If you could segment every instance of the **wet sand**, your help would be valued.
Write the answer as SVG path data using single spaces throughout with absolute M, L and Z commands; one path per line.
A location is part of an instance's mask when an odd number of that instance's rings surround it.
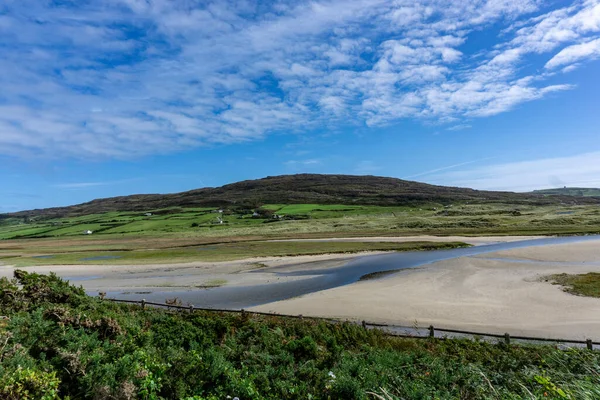
M 336 254 L 288 257 L 267 257 L 225 262 L 200 262 L 151 265 L 78 265 L 26 267 L 27 271 L 42 273 L 54 272 L 76 284 L 81 284 L 92 296 L 102 291 L 115 298 L 161 301 L 178 296 L 183 302 L 202 307 L 243 308 L 261 304 L 253 309 L 289 314 L 311 315 L 412 326 L 416 323 L 420 326 L 436 325 L 442 327 L 501 333 L 507 331 L 513 334 L 578 339 L 590 337 L 600 341 L 600 299 L 579 297 L 563 292 L 560 287 L 541 281 L 542 276 L 565 272 L 573 273 L 600 272 L 600 239 L 591 238 L 571 238 L 585 241 L 501 250 L 514 244 L 494 244 L 495 253 L 485 253 L 489 248 L 479 246 L 471 248 L 428 252 Z M 435 240 L 463 241 L 478 245 L 515 241 L 524 237 L 442 237 Z M 369 281 L 355 282 L 366 273 L 398 268 L 409 268 L 385 278 Z M 379 241 L 433 240 L 429 237 L 370 238 Z M 12 277 L 14 268 L 0 265 L 0 276 Z M 532 242 L 516 243 L 513 246 L 531 246 L 548 240 L 537 237 Z M 338 240 L 365 240 L 359 237 Z
M 75 283 L 80 284 L 89 292 L 108 291 L 118 293 L 154 290 L 171 291 L 205 288 L 213 286 L 243 286 L 262 285 L 277 282 L 287 282 L 302 279 L 310 279 L 310 274 L 300 277 L 275 275 L 267 269 L 277 268 L 279 272 L 309 271 L 313 269 L 319 270 L 338 267 L 356 258 L 370 255 L 383 254 L 387 252 L 361 252 L 349 254 L 329 254 L 305 256 L 279 257 L 260 257 L 240 260 L 220 262 L 201 262 L 136 265 L 60 265 L 25 267 L 27 271 L 46 274 L 52 272 Z M 461 241 L 476 245 L 529 239 L 538 237 L 518 237 L 512 236 L 490 237 L 457 237 L 412 236 L 408 237 L 345 238 L 321 239 L 327 241 L 360 241 L 393 242 L 432 241 L 438 242 Z M 14 268 L 9 265 L 3 265 L 0 261 L 0 276 L 12 277 Z M 261 273 L 260 269 L 265 269 L 265 273 Z
M 287 241 L 318 242 L 414 242 L 418 241 L 441 242 L 464 242 L 475 246 L 496 243 L 503 243 L 544 238 L 549 236 L 477 236 L 473 237 L 457 236 L 439 236 L 424 235 L 420 236 L 388 237 L 351 237 L 304 239 L 291 239 L 271 240 L 276 242 Z
M 306 295 L 301 297 L 259 306 L 253 309 L 289 314 L 299 314 L 404 325 L 435 326 L 484 332 L 572 339 L 590 338 L 600 341 L 600 299 L 577 296 L 564 292 L 561 287 L 545 282 L 543 278 L 549 274 L 600 272 L 600 240 L 533 247 L 502 251 L 452 259 L 401 271 L 391 276 L 371 281 L 365 281 Z
M 308 271 L 312 269 L 335 268 L 361 256 L 381 254 L 386 252 L 366 252 L 357 254 L 329 254 L 309 256 L 281 257 L 265 257 L 223 262 L 201 262 L 162 264 L 134 265 L 60 265 L 25 267 L 25 271 L 46 274 L 53 272 L 59 276 L 83 287 L 90 293 L 101 291 L 120 292 L 135 292 L 153 290 L 176 291 L 207 288 L 213 286 L 247 286 L 268 284 L 283 279 L 289 281 L 308 279 L 311 275 L 276 277 L 270 272 L 261 273 L 263 269 L 277 268 L 283 272 Z M 12 277 L 15 268 L 11 266 L 0 266 L 0 277 Z

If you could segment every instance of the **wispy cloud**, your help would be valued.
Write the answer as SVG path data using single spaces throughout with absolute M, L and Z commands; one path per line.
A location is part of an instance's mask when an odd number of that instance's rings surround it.
M 493 159 L 493 157 L 484 158 L 465 162 L 455 164 L 434 169 L 422 172 L 408 176 L 402 178 L 404 179 L 410 179 L 424 176 L 433 174 L 438 172 L 457 168 L 463 166 Z
M 22 198 L 31 199 L 35 199 L 40 198 L 42 197 L 38 194 L 29 193 L 17 192 L 0 192 L 0 197 L 11 198 L 17 198 L 24 199 Z
M 592 152 L 565 157 L 548 158 L 516 162 L 490 165 L 457 171 L 452 171 L 430 176 L 427 181 L 431 183 L 491 190 L 529 191 L 530 190 L 561 186 L 579 186 L 600 187 L 600 152 Z
M 108 181 L 86 182 L 82 182 L 62 183 L 54 184 L 53 187 L 65 189 L 82 189 L 94 187 L 107 186 L 117 185 L 129 183 L 138 181 L 142 178 L 133 178 L 129 179 L 117 180 Z
M 306 160 L 289 160 L 284 163 L 287 166 L 293 167 L 304 166 L 314 166 L 318 165 L 322 163 L 322 161 L 318 159 L 308 159 Z
M 550 69 L 566 65 L 571 65 L 583 59 L 597 58 L 600 57 L 600 37 L 599 39 L 591 40 L 587 42 L 569 46 L 562 50 L 546 63 L 545 67 Z
M 266 4 L 255 2 L 191 2 L 119 0 L 90 2 L 46 2 L 22 0 L 5 2 L 0 7 L 0 93 L 0 155 L 93 158 L 111 157 L 122 158 L 170 152 L 213 143 L 232 143 L 258 139 L 272 132 L 299 132 L 316 128 L 355 125 L 379 126 L 407 118 L 461 125 L 460 120 L 484 117 L 508 111 L 519 104 L 572 88 L 568 83 L 546 84 L 555 67 L 575 68 L 575 64 L 597 57 L 597 42 L 600 31 L 600 5 L 597 0 L 578 1 L 569 6 L 542 13 L 539 0 L 510 1 L 487 0 L 457 2 L 446 0 L 407 1 L 353 0 L 284 1 Z M 493 44 L 472 54 L 462 45 L 488 26 L 506 26 Z M 526 75 L 522 66 L 540 63 L 537 71 Z
M 472 126 L 468 124 L 457 124 L 459 125 L 454 125 L 447 128 L 448 131 L 457 131 L 464 130 L 472 128 Z

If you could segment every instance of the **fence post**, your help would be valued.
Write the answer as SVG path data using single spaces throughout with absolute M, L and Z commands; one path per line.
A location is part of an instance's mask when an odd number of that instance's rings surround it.
M 144 299 L 141 300 L 141 305 L 144 310 L 146 306 L 146 300 Z
M 504 336 L 505 343 L 508 345 L 510 344 L 510 337 L 509 333 L 505 333 Z
M 367 329 L 367 325 L 365 320 L 363 320 L 362 323 L 362 327 L 365 329 Z
M 189 308 L 189 312 L 192 313 L 194 312 L 194 305 L 190 305 Z
M 593 350 L 593 343 L 591 339 L 587 339 L 586 341 L 587 349 L 589 350 Z
M 428 329 L 429 329 L 429 336 L 430 338 L 434 338 L 435 336 L 435 330 L 433 325 L 430 325 Z

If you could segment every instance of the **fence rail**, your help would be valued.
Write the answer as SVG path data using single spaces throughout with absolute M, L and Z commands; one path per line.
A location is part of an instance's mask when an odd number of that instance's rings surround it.
M 593 350 L 595 346 L 600 346 L 600 342 L 595 342 L 590 339 L 583 340 L 569 339 L 559 339 L 523 336 L 513 336 L 508 333 L 501 334 L 442 328 L 431 326 L 424 328 L 420 328 L 422 330 L 427 329 L 427 335 L 416 334 L 400 333 L 397 331 L 402 331 L 406 332 L 411 331 L 418 333 L 419 328 L 377 323 L 362 321 L 361 324 L 365 329 L 372 328 L 386 328 L 382 331 L 388 335 L 397 337 L 418 338 L 426 338 L 435 337 L 444 339 L 448 336 L 436 336 L 436 332 L 475 337 L 498 338 L 503 339 L 508 344 L 513 340 L 529 342 L 544 342 L 559 343 L 567 345 L 571 344 L 586 345 L 587 349 Z M 136 304 L 142 307 L 151 306 L 192 312 L 197 311 L 207 311 L 212 312 L 248 314 L 255 315 L 281 317 L 299 319 L 308 319 L 336 323 L 345 322 L 337 319 L 321 317 L 282 314 L 254 311 L 231 309 L 203 308 L 192 305 L 186 306 L 174 304 L 151 302 L 144 300 L 131 300 L 108 298 L 103 300 L 119 303 Z M 388 330 L 395 330 L 391 332 Z

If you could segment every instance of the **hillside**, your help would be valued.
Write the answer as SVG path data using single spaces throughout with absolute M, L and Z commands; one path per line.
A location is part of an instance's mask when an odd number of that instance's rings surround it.
M 153 210 L 171 207 L 202 207 L 211 206 L 220 207 L 243 206 L 255 207 L 266 203 L 289 204 L 307 203 L 373 205 L 416 205 L 428 203 L 436 203 L 449 204 L 455 202 L 530 204 L 538 205 L 567 203 L 572 204 L 600 203 L 600 199 L 588 198 L 575 198 L 571 196 L 546 196 L 542 194 L 484 191 L 463 188 L 439 186 L 387 177 L 340 175 L 299 174 L 268 177 L 262 179 L 242 181 L 215 188 L 205 188 L 172 194 L 145 194 L 99 199 L 73 206 L 24 211 L 6 215 L 17 217 L 38 217 L 51 218 L 86 215 L 111 211 L 136 211 Z
M 562 188 L 557 188 L 538 190 L 534 190 L 532 193 L 536 194 L 549 195 L 570 196 L 581 197 L 600 197 L 600 188 L 583 188 L 573 187 L 571 188 L 567 187 Z

